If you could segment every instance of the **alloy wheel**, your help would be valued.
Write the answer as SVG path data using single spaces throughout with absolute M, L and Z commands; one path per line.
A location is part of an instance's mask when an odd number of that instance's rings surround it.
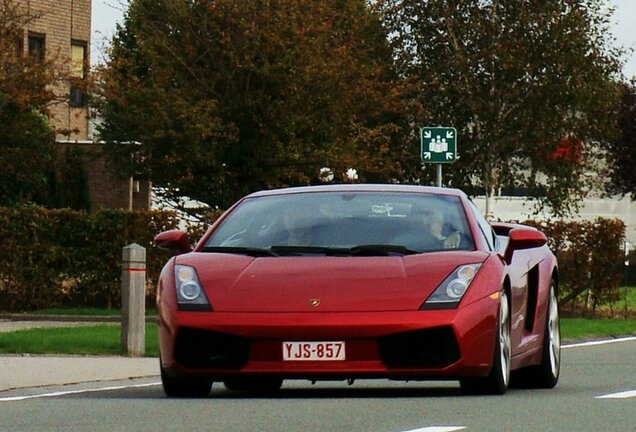
M 507 294 L 502 291 L 501 298 L 499 320 L 499 350 L 501 366 L 502 381 L 506 387 L 509 383 L 510 375 L 511 349 L 510 322 L 510 315 Z

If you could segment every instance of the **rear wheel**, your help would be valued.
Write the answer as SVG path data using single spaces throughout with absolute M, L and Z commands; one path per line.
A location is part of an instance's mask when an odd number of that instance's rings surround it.
M 270 377 L 239 377 L 237 378 L 230 378 L 224 381 L 225 386 L 228 390 L 235 391 L 266 393 L 274 392 L 278 390 L 282 387 L 283 380 L 278 378 Z
M 521 387 L 530 388 L 552 388 L 557 385 L 560 373 L 561 350 L 559 312 L 555 281 L 553 280 L 551 284 L 546 315 L 546 323 L 543 338 L 543 351 L 541 363 L 537 366 L 528 367 L 518 371 L 515 375 L 515 384 Z
M 493 357 L 493 363 L 491 371 L 488 376 L 476 378 L 467 378 L 460 380 L 461 391 L 466 394 L 486 394 L 501 395 L 506 393 L 510 378 L 511 350 L 510 321 L 510 311 L 507 293 L 503 290 L 500 295 L 500 303 L 497 335 Z
M 188 397 L 192 398 L 208 396 L 211 390 L 212 385 L 212 381 L 203 379 L 183 378 L 170 377 L 162 367 L 160 367 L 161 373 L 161 378 L 164 391 L 168 397 Z

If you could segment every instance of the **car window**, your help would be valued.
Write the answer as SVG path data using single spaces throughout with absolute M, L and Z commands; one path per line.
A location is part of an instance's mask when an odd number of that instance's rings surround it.
M 233 210 L 216 229 L 205 244 L 207 248 L 230 247 L 269 248 L 283 246 L 305 246 L 329 248 L 354 248 L 363 245 L 392 245 L 419 252 L 449 249 L 474 250 L 474 242 L 468 226 L 465 213 L 458 197 L 432 194 L 412 193 L 346 192 L 308 192 L 301 193 L 254 197 L 246 199 Z
M 473 202 L 471 200 L 470 204 L 476 220 L 480 228 L 481 233 L 490 251 L 495 251 L 495 242 L 496 236 L 491 226 L 483 216 Z

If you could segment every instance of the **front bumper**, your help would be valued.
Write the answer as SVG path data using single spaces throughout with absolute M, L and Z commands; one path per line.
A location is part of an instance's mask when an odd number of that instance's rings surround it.
M 319 313 L 240 313 L 160 311 L 159 330 L 162 366 L 170 376 L 199 377 L 221 381 L 229 377 L 253 375 L 267 375 L 290 379 L 338 379 L 361 378 L 418 379 L 452 379 L 489 374 L 492 362 L 497 321 L 498 300 L 487 297 L 470 305 L 453 310 L 383 312 Z M 346 341 L 346 361 L 283 361 L 282 341 Z

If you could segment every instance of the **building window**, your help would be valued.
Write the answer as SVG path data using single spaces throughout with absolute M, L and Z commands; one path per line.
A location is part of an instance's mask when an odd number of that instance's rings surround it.
M 71 86 L 69 100 L 70 107 L 81 107 L 85 106 L 86 102 L 84 87 L 86 74 L 87 58 L 87 42 L 73 40 L 71 41 L 70 64 L 70 70 Z
M 28 53 L 30 58 L 34 61 L 38 63 L 44 62 L 45 56 L 45 35 L 43 34 L 29 32 L 28 37 Z

